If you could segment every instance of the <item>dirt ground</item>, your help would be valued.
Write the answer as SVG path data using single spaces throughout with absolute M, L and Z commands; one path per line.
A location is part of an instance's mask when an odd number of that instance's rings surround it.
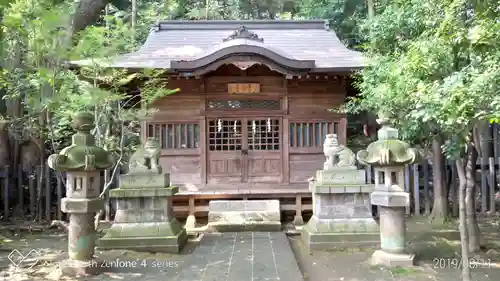
M 184 266 L 186 260 L 197 245 L 197 241 L 191 241 L 180 254 L 162 254 L 140 253 L 129 251 L 115 250 L 102 252 L 97 250 L 95 254 L 99 263 L 104 268 L 102 275 L 76 278 L 62 276 L 58 265 L 67 258 L 67 234 L 58 232 L 25 234 L 20 237 L 12 237 L 10 241 L 0 246 L 0 281 L 76 281 L 110 281 L 123 280 L 132 281 L 136 280 L 147 281 L 158 281 L 171 280 Z M 9 258 L 9 254 L 16 250 L 26 257 L 23 261 L 15 256 Z M 12 263 L 20 263 L 18 266 Z M 36 251 L 31 253 L 32 249 Z
M 424 220 L 413 219 L 408 222 L 408 246 L 417 256 L 418 265 L 410 269 L 391 269 L 370 266 L 368 262 L 374 249 L 339 249 L 335 251 L 319 251 L 309 252 L 302 244 L 298 236 L 291 236 L 289 239 L 305 281 L 422 281 L 426 280 L 441 281 L 453 281 L 460 280 L 460 270 L 458 266 L 460 258 L 458 229 L 455 223 L 439 227 L 431 226 Z M 54 231 L 46 231 L 42 233 L 23 233 L 14 236 L 4 231 L 3 235 L 9 239 L 0 246 L 0 281 L 83 280 L 87 281 L 99 280 L 103 281 L 120 280 L 162 281 L 171 280 L 187 263 L 191 252 L 197 245 L 196 241 L 190 242 L 180 255 L 139 253 L 124 251 L 108 251 L 95 253 L 101 260 L 124 263 L 119 269 L 110 269 L 100 276 L 75 279 L 61 276 L 58 267 L 59 262 L 66 256 L 67 234 Z M 482 232 L 486 242 L 485 249 L 475 260 L 484 262 L 472 269 L 474 281 L 500 280 L 500 227 L 497 219 L 482 222 Z M 13 250 L 17 250 L 23 255 L 27 255 L 33 248 L 40 256 L 26 258 L 17 268 L 7 257 Z
M 369 265 L 369 261 L 374 249 L 339 249 L 335 251 L 317 251 L 309 252 L 302 243 L 298 237 L 290 237 L 291 244 L 306 281 L 430 281 L 453 281 L 460 280 L 460 244 L 458 228 L 455 222 L 440 227 L 431 225 L 424 220 L 413 219 L 408 222 L 408 249 L 416 255 L 417 265 L 413 268 L 395 268 L 391 269 Z M 481 264 L 472 264 L 473 281 L 495 281 L 500 280 L 500 227 L 497 219 L 489 219 L 481 223 L 481 230 L 486 242 L 483 252 L 471 258 L 476 262 L 481 262 Z

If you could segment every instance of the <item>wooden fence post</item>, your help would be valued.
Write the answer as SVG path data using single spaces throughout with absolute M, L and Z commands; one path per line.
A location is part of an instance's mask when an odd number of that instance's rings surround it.
M 36 167 L 35 166 L 35 172 L 31 174 L 30 173 L 29 182 L 29 204 L 30 214 L 32 218 L 35 218 L 36 214 L 36 186 L 37 174 L 38 176 Z
M 3 169 L 3 171 L 1 173 L 1 177 L 3 177 L 4 184 L 3 185 L 3 193 L 4 213 L 4 220 L 6 220 L 8 219 L 10 215 L 9 208 L 9 193 L 10 195 L 9 188 L 9 183 L 8 170 L 8 166 L 4 166 Z
M 104 201 L 104 216 L 105 220 L 109 222 L 111 219 L 111 213 L 110 202 L 109 191 L 105 194 Z M 111 180 L 112 170 L 113 169 L 108 169 L 104 171 L 104 186 Z
M 16 173 L 17 175 L 17 181 L 18 201 L 18 207 L 17 205 L 18 210 L 17 214 L 21 215 L 22 217 L 25 215 L 24 204 L 24 183 L 23 178 L 24 180 L 23 174 L 23 170 L 21 165 L 18 165 Z M 11 174 L 14 174 L 14 170 L 13 173 Z
M 411 174 L 411 170 L 410 165 L 406 165 L 404 169 L 404 177 L 405 181 L 404 184 L 404 188 L 405 192 L 411 193 L 411 189 L 410 185 L 411 181 L 410 180 Z M 410 201 L 409 206 L 406 207 L 406 214 L 409 215 L 410 215 L 411 211 L 411 207 L 412 201 L 410 197 Z
M 489 182 L 489 194 L 490 204 L 489 211 L 491 214 L 495 214 L 496 210 L 496 205 L 495 207 L 496 202 L 495 189 L 496 184 L 495 173 L 495 158 L 493 157 L 489 157 L 488 161 L 489 171 L 489 176 L 488 174 Z
M 454 217 L 458 217 L 459 213 L 458 190 L 458 176 L 457 169 L 455 163 L 455 161 L 451 161 L 451 189 L 450 191 L 452 195 L 452 214 Z
M 419 164 L 414 164 L 412 165 L 413 173 L 413 185 L 414 195 L 413 193 L 414 199 L 414 209 L 415 215 L 421 215 L 420 208 L 420 181 L 419 168 Z
M 491 161 L 489 162 L 494 164 L 489 166 L 493 166 L 493 172 L 491 168 L 490 167 L 490 172 L 491 182 L 493 187 L 491 193 L 493 198 L 490 198 L 491 202 L 492 202 L 491 207 L 491 211 L 492 213 L 496 213 L 496 206 L 495 204 L 496 194 L 495 190 L 499 182 L 497 178 L 497 174 L 495 173 L 500 173 L 500 169 L 496 170 L 496 165 L 500 165 L 500 125 L 495 123 L 494 125 L 493 123 L 493 155 L 494 153 L 493 161 L 489 160 Z
M 51 192 L 52 188 L 51 181 L 51 172 L 50 167 L 46 164 L 44 165 L 45 169 L 45 215 L 46 221 L 50 222 L 52 217 L 51 216 Z
M 43 212 L 42 203 L 41 205 L 43 194 L 42 196 L 43 188 L 43 183 L 44 185 L 43 179 L 44 173 L 43 166 L 38 165 L 37 168 L 37 196 L 36 200 L 37 208 L 37 218 L 38 222 L 42 222 Z
M 57 176 L 57 185 L 56 189 L 57 197 L 57 220 L 61 221 L 62 219 L 61 201 L 62 199 L 62 188 L 63 184 L 62 179 L 62 174 L 61 176 Z M 56 173 L 58 173 L 57 171 Z
M 488 163 L 487 162 L 487 158 L 481 155 L 480 160 L 481 181 L 481 212 L 483 215 L 487 213 L 488 209 L 488 198 L 489 194 L 487 180 L 487 172 L 486 167 Z
M 425 212 L 424 210 L 425 215 L 430 215 L 431 211 L 431 207 L 432 203 L 429 197 L 429 164 L 428 159 L 424 159 L 422 162 L 422 166 L 424 186 L 424 196 Z

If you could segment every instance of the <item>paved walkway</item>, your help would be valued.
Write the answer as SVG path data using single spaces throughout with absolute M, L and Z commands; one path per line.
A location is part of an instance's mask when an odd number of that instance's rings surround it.
M 281 280 L 292 281 L 303 281 L 302 275 L 300 271 L 286 235 L 280 232 L 243 232 L 239 233 L 208 234 L 204 236 L 200 245 L 193 253 L 186 266 L 174 280 L 179 281 L 275 281 Z
M 104 273 L 100 275 L 75 278 L 60 276 L 58 269 L 58 262 L 61 258 L 66 257 L 67 235 L 22 240 L 10 243 L 10 248 L 17 249 L 24 255 L 35 248 L 41 255 L 33 269 L 25 260 L 22 267 L 15 268 L 7 257 L 9 251 L 0 252 L 0 281 L 46 281 L 50 280 L 65 281 L 114 281 L 120 279 L 130 281 L 162 281 L 166 280 L 181 281 L 304 281 L 288 239 L 284 233 L 278 232 L 242 232 L 240 233 L 205 234 L 199 243 L 189 243 L 180 254 L 161 254 L 141 253 L 119 250 L 96 252 L 97 257 L 104 265 Z

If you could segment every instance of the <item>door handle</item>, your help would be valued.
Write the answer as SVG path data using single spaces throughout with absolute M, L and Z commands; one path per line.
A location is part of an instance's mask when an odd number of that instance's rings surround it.
M 248 155 L 248 150 L 246 149 L 242 149 L 241 152 L 242 155 Z

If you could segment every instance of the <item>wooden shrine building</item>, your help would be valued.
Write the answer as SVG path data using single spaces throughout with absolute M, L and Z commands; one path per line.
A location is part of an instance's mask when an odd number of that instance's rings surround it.
M 159 109 L 152 119 L 143 124 L 144 136 L 154 136 L 159 138 L 163 150 L 161 161 L 163 169 L 171 173 L 172 183 L 179 185 L 185 194 L 268 194 L 307 192 L 308 186 L 307 179 L 313 176 L 316 170 L 322 168 L 324 158 L 322 146 L 326 133 L 338 133 L 341 144 L 346 142 L 346 117 L 330 111 L 345 101 L 347 79 L 350 74 L 364 65 L 361 54 L 347 49 L 322 20 L 282 20 L 218 21 L 202 20 L 198 21 L 161 21 L 151 32 L 144 45 L 136 52 L 120 56 L 112 61 L 111 67 L 133 69 L 153 68 L 166 70 L 169 77 L 168 88 L 179 88 L 180 92 L 158 100 L 153 106 Z

